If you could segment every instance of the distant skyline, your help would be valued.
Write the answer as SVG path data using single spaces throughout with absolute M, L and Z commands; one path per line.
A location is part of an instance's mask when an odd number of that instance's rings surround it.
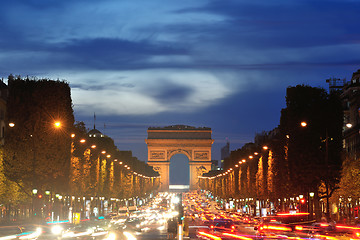
M 212 128 L 215 142 L 212 149 L 213 159 L 220 160 L 220 148 L 230 141 L 230 151 L 254 140 L 255 134 L 275 128 L 279 123 L 281 109 L 286 105 L 285 96 L 287 87 L 302 84 L 329 89 L 325 79 L 334 77 L 350 79 L 353 72 L 360 68 L 360 2 L 353 0 L 229 0 L 165 1 L 117 0 L 91 1 L 18 0 L 20 1 L 3 1 L 0 10 L 0 77 L 7 79 L 8 75 L 34 76 L 68 81 L 71 87 L 76 121 L 84 121 L 89 129 L 93 128 L 93 116 L 95 111 L 97 129 L 112 138 L 120 150 L 130 150 L 141 160 L 147 160 L 147 150 L 145 142 L 148 127 L 181 124 L 199 127 L 205 126 Z

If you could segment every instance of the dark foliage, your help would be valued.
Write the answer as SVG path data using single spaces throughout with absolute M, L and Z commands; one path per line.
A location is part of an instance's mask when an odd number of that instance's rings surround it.
M 294 193 L 300 193 L 310 191 L 316 191 L 322 181 L 328 181 L 331 186 L 335 185 L 339 178 L 341 163 L 341 141 L 342 137 L 341 132 L 343 122 L 341 102 L 339 98 L 336 94 L 328 95 L 324 89 L 310 87 L 308 86 L 300 85 L 288 88 L 286 97 L 287 107 L 281 111 L 280 129 L 282 134 L 287 137 L 289 171 Z M 300 125 L 303 120 L 308 124 L 305 128 Z
M 15 123 L 15 127 L 7 129 L 5 141 L 4 152 L 5 173 L 7 177 L 12 180 L 17 182 L 22 181 L 27 189 L 36 188 L 44 190 L 51 186 L 55 190 L 60 190 L 65 188 L 69 173 L 69 166 L 71 142 L 71 138 L 69 132 L 73 127 L 74 119 L 69 85 L 63 81 L 55 81 L 47 79 L 33 79 L 9 76 L 8 82 L 9 94 L 7 105 L 7 121 Z M 61 128 L 57 129 L 53 124 L 57 121 L 61 122 Z

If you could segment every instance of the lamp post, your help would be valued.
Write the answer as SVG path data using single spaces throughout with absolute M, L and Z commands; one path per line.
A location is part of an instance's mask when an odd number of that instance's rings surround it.
M 47 209 L 46 216 L 49 216 L 52 211 L 53 208 L 52 207 L 51 198 L 50 193 L 52 193 L 48 190 L 47 190 L 44 192 L 46 196 L 46 200 L 47 204 L 46 209 Z
M 38 190 L 34 188 L 33 190 L 32 188 L 32 195 L 33 193 L 32 198 L 32 213 L 33 217 L 35 213 L 36 216 L 35 208 L 34 203 L 35 205 L 35 195 L 37 194 Z
M 349 201 L 348 206 L 348 223 L 351 223 L 352 216 L 351 209 L 351 204 L 352 198 L 350 197 L 348 197 L 348 203 Z
M 330 221 L 330 213 L 329 196 L 329 181 L 328 183 L 329 173 L 328 156 L 328 131 L 326 127 L 325 149 L 325 157 L 326 175 L 325 179 L 326 193 L 326 217 L 327 221 Z
M 309 204 L 310 220 L 314 219 L 313 218 L 313 202 L 314 192 L 310 192 L 309 195 Z

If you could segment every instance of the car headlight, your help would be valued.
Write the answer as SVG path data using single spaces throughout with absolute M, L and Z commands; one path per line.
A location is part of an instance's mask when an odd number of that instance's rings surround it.
M 63 229 L 63 227 L 58 225 L 55 225 L 51 227 L 51 232 L 55 235 L 60 235 L 62 233 Z
M 123 232 L 123 233 L 127 240 L 137 240 L 137 238 L 129 232 Z
M 112 232 L 108 234 L 108 236 L 103 240 L 116 240 L 116 234 Z

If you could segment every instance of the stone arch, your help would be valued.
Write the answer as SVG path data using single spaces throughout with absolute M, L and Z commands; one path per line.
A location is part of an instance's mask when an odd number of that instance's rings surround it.
M 153 167 L 155 171 L 159 172 L 161 178 L 160 183 L 160 191 L 167 191 L 169 188 L 169 166 L 171 157 L 179 153 L 184 154 L 189 159 L 190 179 L 190 190 L 198 189 L 198 176 L 205 172 L 211 171 L 211 147 L 213 143 L 213 139 L 211 137 L 211 128 L 198 128 L 182 125 L 176 125 L 160 128 L 148 128 L 148 137 L 145 141 L 148 147 L 148 164 Z
M 192 157 L 190 156 L 192 155 L 190 151 L 189 150 L 185 150 L 180 148 L 179 149 L 173 150 L 168 150 L 167 154 L 167 158 L 169 158 L 166 160 L 170 161 L 170 160 L 174 155 L 179 154 L 184 154 L 189 160 L 190 162 Z

